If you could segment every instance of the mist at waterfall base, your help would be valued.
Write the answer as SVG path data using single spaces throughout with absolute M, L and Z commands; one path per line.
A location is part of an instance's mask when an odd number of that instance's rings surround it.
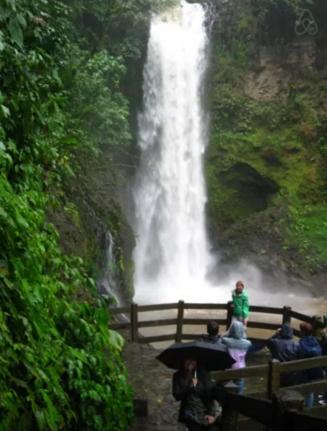
M 134 278 L 135 294 L 134 301 L 141 304 L 167 302 L 182 300 L 192 302 L 224 302 L 230 299 L 236 280 L 243 279 L 249 290 L 252 303 L 272 305 L 294 305 L 295 296 L 285 293 L 281 298 L 280 291 L 289 292 L 289 286 L 286 280 L 280 281 L 275 295 L 257 267 L 245 261 L 239 263 L 223 272 L 219 272 L 219 259 L 210 252 L 210 243 L 207 237 L 205 219 L 206 192 L 203 171 L 203 159 L 208 137 L 208 118 L 202 104 L 209 43 L 206 28 L 206 15 L 203 6 L 182 1 L 179 5 L 159 16 L 152 16 L 146 66 L 144 72 L 143 90 L 144 94 L 143 109 L 139 117 L 139 132 L 138 141 L 141 152 L 141 159 L 133 190 L 136 216 L 134 226 L 136 245 L 134 252 L 135 274 Z M 296 288 L 296 297 L 300 294 Z

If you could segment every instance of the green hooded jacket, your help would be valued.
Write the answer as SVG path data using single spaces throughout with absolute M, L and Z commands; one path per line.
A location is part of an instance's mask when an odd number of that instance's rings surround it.
M 234 307 L 233 310 L 233 316 L 243 318 L 241 319 L 246 319 L 249 315 L 249 301 L 247 292 L 244 289 L 241 294 L 237 294 L 235 288 L 232 293 L 232 298 Z

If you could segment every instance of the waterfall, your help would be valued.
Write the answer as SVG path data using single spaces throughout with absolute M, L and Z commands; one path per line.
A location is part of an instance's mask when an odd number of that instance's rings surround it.
M 143 110 L 139 117 L 139 144 L 141 151 L 141 161 L 134 188 L 134 195 L 136 211 L 136 247 L 134 253 L 136 299 L 141 302 L 154 302 L 160 299 L 187 299 L 206 285 L 206 273 L 211 261 L 205 227 L 205 210 L 206 196 L 202 162 L 207 140 L 206 116 L 201 102 L 206 62 L 206 53 L 208 41 L 205 25 L 205 12 L 201 4 L 190 4 L 182 0 L 181 4 L 160 15 L 153 16 L 151 23 L 147 60 L 144 71 L 144 99 Z

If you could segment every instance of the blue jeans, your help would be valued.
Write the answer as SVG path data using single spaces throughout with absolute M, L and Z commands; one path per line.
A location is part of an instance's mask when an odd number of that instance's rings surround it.
M 310 392 L 305 395 L 305 406 L 308 408 L 312 408 L 314 404 L 314 393 L 312 392 Z
M 244 378 L 242 378 L 234 380 L 234 382 L 237 386 L 238 387 L 237 392 L 237 394 L 242 395 L 244 390 L 245 385 L 245 381 Z

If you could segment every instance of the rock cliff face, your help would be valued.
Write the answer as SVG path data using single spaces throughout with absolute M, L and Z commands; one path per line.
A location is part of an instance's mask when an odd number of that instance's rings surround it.
M 61 246 L 66 253 L 83 257 L 88 264 L 92 274 L 99 282 L 99 289 L 101 293 L 111 296 L 111 292 L 107 291 L 100 284 L 104 284 L 108 287 L 118 289 L 120 301 L 128 303 L 132 295 L 132 279 L 133 267 L 131 255 L 134 245 L 134 238 L 133 233 L 124 216 L 120 202 L 120 191 L 126 184 L 125 172 L 113 168 L 112 154 L 109 148 L 108 151 L 102 150 L 100 154 L 92 159 L 84 160 L 79 160 L 80 172 L 66 184 L 66 191 L 69 204 L 63 203 L 63 207 L 52 211 L 49 217 L 59 230 Z M 113 247 L 109 262 L 106 259 L 108 248 L 108 233 L 112 239 Z
M 327 18 L 327 4 L 319 0 L 312 2 L 283 0 L 279 2 L 239 0 L 232 0 L 225 2 L 213 1 L 217 17 L 213 30 L 209 90 L 212 119 L 210 144 L 207 153 L 206 165 L 208 188 L 208 211 L 210 228 L 226 261 L 244 257 L 250 258 L 266 271 L 283 271 L 308 279 L 321 276 L 326 272 L 327 248 L 325 240 L 327 233 L 326 181 L 327 153 L 326 135 L 327 127 L 326 103 L 327 89 L 327 27 L 323 16 Z
M 68 254 L 80 256 L 87 262 L 90 275 L 98 282 L 99 289 L 103 294 L 104 286 L 109 286 L 111 290 L 118 290 L 121 301 L 128 302 L 132 295 L 132 283 L 133 265 L 131 255 L 134 245 L 134 236 L 123 211 L 125 190 L 137 164 L 136 126 L 138 109 L 142 98 L 142 75 L 151 15 L 151 11 L 156 2 L 151 0 L 133 2 L 92 2 L 88 8 L 73 8 L 73 27 L 80 42 L 85 60 L 81 62 L 82 67 L 74 66 L 69 101 L 69 117 L 73 118 L 73 135 L 78 126 L 77 138 L 81 143 L 71 154 L 73 174 L 64 178 L 60 207 L 50 208 L 48 216 L 58 229 L 62 248 Z M 118 70 L 108 69 L 105 61 L 109 61 Z M 157 6 L 164 7 L 165 1 L 160 1 Z
M 323 0 L 279 0 L 205 0 L 211 32 L 211 64 L 206 85 L 211 116 L 210 140 L 205 163 L 208 192 L 207 212 L 210 235 L 224 262 L 228 263 L 246 257 L 266 272 L 291 275 L 312 282 L 326 276 L 327 248 L 326 242 L 327 232 L 327 137 L 327 3 Z M 111 149 L 105 147 L 91 160 L 80 160 L 80 173 L 67 186 L 69 199 L 75 203 L 77 211 L 71 206 L 50 215 L 61 231 L 62 245 L 67 251 L 87 258 L 94 273 L 100 276 L 105 250 L 105 236 L 108 229 L 113 236 L 116 271 L 126 298 L 130 298 L 132 287 L 131 277 L 133 272 L 131 254 L 134 244 L 133 234 L 127 222 L 123 201 L 127 201 L 125 189 L 138 163 L 138 152 L 136 144 L 136 115 L 141 102 L 142 68 L 146 47 L 146 36 L 142 53 L 136 68 L 134 63 L 128 69 L 124 92 L 130 100 L 133 141 L 125 154 L 113 161 Z

